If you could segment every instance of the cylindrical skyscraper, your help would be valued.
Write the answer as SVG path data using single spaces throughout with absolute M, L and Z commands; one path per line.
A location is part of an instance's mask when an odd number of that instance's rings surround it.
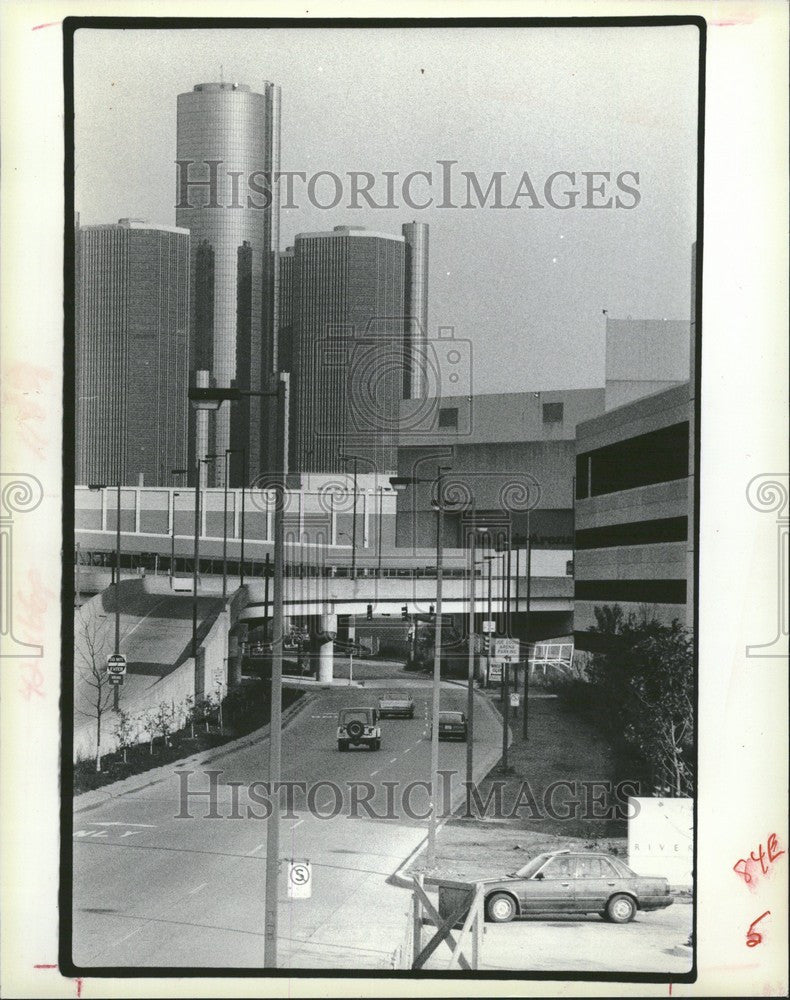
M 403 332 L 404 239 L 400 236 L 368 231 L 362 228 L 338 226 L 332 231 L 297 234 L 295 244 L 294 274 L 295 286 L 292 358 L 296 402 L 293 452 L 296 472 L 336 472 L 346 468 L 341 457 L 345 452 L 363 457 L 363 470 L 385 474 L 397 469 L 397 432 L 404 377 Z
M 402 232 L 405 242 L 405 265 L 404 304 L 405 314 L 404 347 L 407 363 L 404 369 L 403 395 L 405 399 L 423 397 L 426 393 L 426 368 L 427 332 L 429 241 L 428 224 L 416 222 L 402 224 Z
M 225 82 L 197 84 L 191 92 L 178 95 L 177 134 L 177 226 L 190 229 L 193 301 L 190 329 L 190 371 L 208 369 L 216 387 L 236 386 L 256 390 L 276 364 L 277 270 L 277 241 L 279 237 L 279 206 L 273 177 L 279 169 L 280 87 L 266 82 L 263 93 L 253 93 L 247 85 Z M 227 448 L 246 449 L 250 477 L 255 476 L 267 462 L 267 443 L 262 432 L 262 414 L 269 412 L 268 401 L 249 398 L 238 404 L 223 404 L 213 417 L 209 448 L 220 454 Z M 243 458 L 240 450 L 231 456 L 231 483 L 240 481 Z M 213 478 L 221 482 L 225 463 L 217 462 Z
M 76 481 L 80 484 L 96 483 L 156 486 L 172 485 L 172 468 L 183 466 L 186 459 L 188 404 L 187 334 L 189 311 L 190 238 L 187 230 L 126 218 L 116 224 L 84 226 L 76 231 Z

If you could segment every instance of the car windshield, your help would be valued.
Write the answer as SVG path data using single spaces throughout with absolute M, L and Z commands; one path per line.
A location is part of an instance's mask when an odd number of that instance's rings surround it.
M 530 878 L 541 868 L 551 855 L 548 853 L 543 853 L 534 858 L 524 866 L 512 874 L 519 877 Z
M 368 722 L 372 713 L 372 709 L 362 708 L 360 709 L 352 709 L 341 711 L 341 721 L 347 723 L 353 721 Z
M 463 721 L 463 714 L 460 712 L 445 711 L 440 713 L 440 721 L 444 723 L 459 723 Z

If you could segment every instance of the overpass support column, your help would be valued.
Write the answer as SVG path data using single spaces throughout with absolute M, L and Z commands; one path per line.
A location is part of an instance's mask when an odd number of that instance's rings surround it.
M 333 683 L 333 641 L 337 631 L 337 614 L 326 614 L 321 616 L 321 630 L 319 636 L 319 673 L 318 680 L 322 683 Z

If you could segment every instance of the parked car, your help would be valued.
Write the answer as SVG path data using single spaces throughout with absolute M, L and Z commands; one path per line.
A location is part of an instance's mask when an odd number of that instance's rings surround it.
M 448 710 L 439 712 L 439 740 L 451 740 L 455 739 L 466 742 L 467 738 L 467 721 L 464 713 L 460 711 L 455 711 Z M 433 724 L 431 727 L 431 739 L 433 734 Z
M 381 746 L 381 730 L 378 724 L 378 711 L 372 707 L 343 708 L 339 714 L 337 732 L 337 745 L 339 751 L 346 751 L 352 746 L 367 746 L 372 750 L 378 751 Z
M 667 907 L 673 903 L 667 878 L 638 876 L 619 858 L 601 853 L 564 851 L 541 853 L 520 869 L 502 879 L 486 879 L 481 882 L 485 887 L 485 915 L 490 922 L 507 922 L 519 916 L 555 913 L 600 914 L 603 918 L 615 923 L 626 923 L 632 920 L 638 910 L 649 911 Z
M 379 718 L 392 717 L 401 717 L 413 719 L 415 712 L 415 707 L 413 699 L 409 694 L 399 695 L 388 691 L 384 696 L 379 698 L 378 707 Z

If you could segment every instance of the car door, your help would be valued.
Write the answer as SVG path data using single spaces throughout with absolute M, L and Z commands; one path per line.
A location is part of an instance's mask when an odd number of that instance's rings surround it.
M 613 867 L 606 858 L 598 856 L 578 857 L 575 885 L 575 892 L 576 908 L 583 912 L 600 912 L 604 910 L 607 901 L 618 889 L 618 876 Z
M 574 881 L 576 861 L 575 857 L 562 855 L 550 859 L 536 875 L 522 883 L 521 896 L 522 912 L 528 913 L 549 912 L 568 912 L 574 909 Z

